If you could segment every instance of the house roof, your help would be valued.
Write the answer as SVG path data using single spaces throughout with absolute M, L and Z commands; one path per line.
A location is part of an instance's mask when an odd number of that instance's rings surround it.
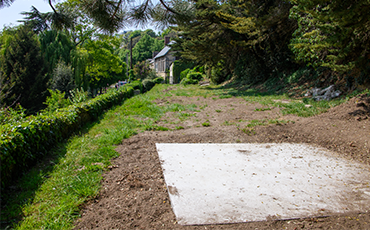
M 167 46 L 166 46 L 153 58 L 154 60 L 163 56 L 164 56 L 170 51 L 171 47 Z M 172 41 L 168 44 L 171 45 L 175 43 L 176 42 Z

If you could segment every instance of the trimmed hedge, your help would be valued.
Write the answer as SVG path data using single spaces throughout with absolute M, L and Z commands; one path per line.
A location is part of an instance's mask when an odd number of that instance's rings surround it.
M 1 171 L 1 185 L 2 189 L 10 185 L 11 181 L 26 171 L 40 158 L 44 156 L 59 142 L 67 138 L 73 133 L 81 129 L 81 127 L 87 123 L 97 119 L 99 115 L 113 106 L 121 103 L 125 99 L 134 96 L 134 89 L 130 84 L 125 87 L 121 87 L 118 91 L 113 90 L 88 101 L 84 102 L 61 109 L 51 115 L 46 115 L 40 114 L 36 116 L 30 116 L 20 123 L 11 124 L 7 124 L 0 127 L 0 149 Z M 134 84 L 137 87 L 142 84 Z

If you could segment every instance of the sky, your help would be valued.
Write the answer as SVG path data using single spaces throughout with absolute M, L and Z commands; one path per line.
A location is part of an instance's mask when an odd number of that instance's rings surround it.
M 23 12 L 27 12 L 31 11 L 31 7 L 34 6 L 41 12 L 43 13 L 52 11 L 52 10 L 49 5 L 47 0 L 15 0 L 11 6 L 0 9 L 0 30 L 4 29 L 4 25 L 9 26 L 14 26 L 20 24 L 17 20 L 21 20 L 25 17 L 19 13 Z M 158 32 L 158 30 L 157 30 L 152 27 L 148 26 L 147 28 L 139 28 L 131 27 L 122 29 L 125 30 L 134 30 L 139 29 L 144 30 L 149 28 L 154 30 L 154 31 Z M 56 0 L 56 3 L 61 1 Z

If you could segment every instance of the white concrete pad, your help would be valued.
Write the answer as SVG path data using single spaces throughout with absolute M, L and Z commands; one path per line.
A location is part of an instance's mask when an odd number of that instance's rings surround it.
M 231 223 L 277 219 L 287 219 L 323 216 L 351 211 L 366 212 L 370 207 L 370 170 L 369 166 L 348 161 L 337 157 L 329 151 L 301 144 L 173 144 L 158 143 L 156 144 L 171 202 L 172 208 L 180 225 L 196 225 L 222 223 Z

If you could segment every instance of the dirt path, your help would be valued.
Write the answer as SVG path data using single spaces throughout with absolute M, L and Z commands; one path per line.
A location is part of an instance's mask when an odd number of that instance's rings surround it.
M 318 116 L 307 118 L 302 118 L 289 115 L 282 118 L 278 108 L 264 111 L 255 111 L 256 108 L 263 108 L 258 104 L 248 103 L 240 98 L 231 98 L 214 100 L 210 98 L 197 98 L 177 97 L 169 99 L 168 103 L 191 104 L 195 104 L 203 109 L 195 115 L 187 114 L 189 118 L 182 122 L 176 114 L 169 113 L 157 125 L 173 128 L 181 126 L 185 128 L 174 131 L 144 132 L 124 141 L 116 150 L 122 154 L 112 162 L 114 167 L 104 175 L 103 188 L 99 197 L 86 205 L 82 211 L 82 217 L 76 223 L 76 229 L 320 229 L 370 229 L 370 213 L 350 213 L 328 217 L 300 219 L 280 221 L 274 220 L 258 222 L 222 225 L 190 226 L 177 225 L 175 216 L 172 211 L 158 156 L 155 147 L 155 143 L 277 143 L 285 142 L 292 143 L 306 143 L 326 148 L 333 151 L 341 157 L 368 164 L 370 163 L 370 98 L 355 98 Z M 247 120 L 278 119 L 282 122 L 266 126 L 257 126 L 253 128 L 246 128 Z M 203 123 L 210 123 L 209 127 L 202 126 Z M 167 103 L 163 100 L 157 104 Z

